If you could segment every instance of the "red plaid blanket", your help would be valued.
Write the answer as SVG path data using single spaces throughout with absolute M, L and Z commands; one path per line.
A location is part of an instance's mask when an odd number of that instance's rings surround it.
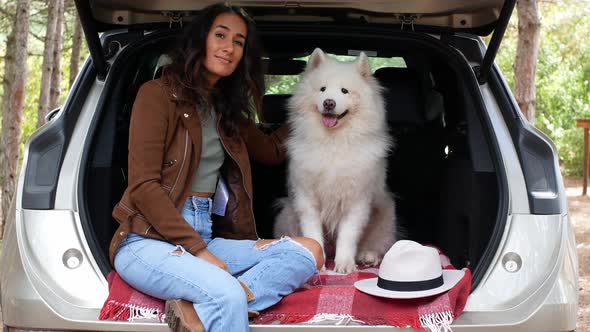
M 456 317 L 460 315 L 464 307 L 471 288 L 471 273 L 467 269 L 463 278 L 451 289 L 445 293 L 425 298 L 413 299 L 396 299 L 382 298 L 366 294 L 359 291 L 354 287 L 354 283 L 359 280 L 376 277 L 379 269 L 373 268 L 363 268 L 356 272 L 347 275 L 335 274 L 329 270 L 334 267 L 332 261 L 328 265 L 328 271 L 314 276 L 304 287 L 287 296 L 283 300 L 272 307 L 264 311 L 257 317 L 253 319 L 253 323 L 266 324 L 275 322 L 286 323 L 301 323 L 339 325 L 357 324 L 362 325 L 387 325 L 399 327 L 410 327 L 420 330 L 428 328 L 432 331 L 445 331 L 450 330 L 450 325 Z M 443 268 L 454 269 L 449 263 Z
M 136 290 L 131 287 L 124 281 L 120 277 L 114 270 L 108 274 L 107 279 L 109 286 L 109 294 L 100 312 L 99 319 L 104 320 L 125 320 L 129 321 L 140 320 L 154 320 L 164 322 L 165 303 L 163 300 L 152 297 Z
M 280 324 L 297 323 L 338 325 L 356 324 L 363 325 L 387 325 L 401 327 L 410 327 L 420 330 L 428 328 L 432 331 L 448 331 L 451 323 L 462 312 L 471 288 L 471 274 L 468 269 L 458 284 L 445 293 L 425 298 L 413 299 L 391 299 L 372 296 L 356 290 L 353 284 L 358 280 L 376 277 L 378 268 L 362 268 L 357 272 L 346 275 L 332 273 L 333 262 L 328 262 L 326 271 L 315 276 L 301 288 L 284 298 L 274 306 L 265 310 L 251 322 L 258 324 L 282 323 Z M 108 277 L 109 285 L 109 295 L 101 311 L 99 319 L 121 320 L 156 319 L 163 321 L 164 301 L 146 295 L 132 288 L 121 279 L 116 272 L 111 272 Z M 453 269 L 445 255 L 441 255 L 441 263 L 444 269 Z

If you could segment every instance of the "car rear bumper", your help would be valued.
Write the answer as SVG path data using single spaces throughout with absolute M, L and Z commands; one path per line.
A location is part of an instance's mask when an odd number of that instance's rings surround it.
M 25 245 L 18 243 L 27 235 L 26 226 L 15 227 L 21 220 L 22 214 L 13 215 L 16 220 L 9 220 L 5 234 L 1 259 L 0 282 L 2 316 L 5 325 L 22 329 L 83 330 L 106 331 L 168 331 L 166 324 L 152 323 L 101 321 L 98 318 L 100 307 L 105 300 L 106 286 L 94 293 L 95 298 L 76 302 L 80 294 L 70 294 L 67 298 L 63 294 L 64 287 L 56 291 L 50 277 L 45 282 L 38 272 L 45 270 L 31 265 L 40 262 L 28 253 Z M 571 225 L 564 216 L 560 221 L 562 231 L 561 238 L 553 266 L 544 282 L 514 307 L 506 309 L 486 309 L 483 305 L 473 304 L 452 324 L 453 331 L 574 331 L 576 325 L 578 306 L 578 277 L 576 249 Z M 255 332 L 290 331 L 316 331 L 327 330 L 334 331 L 334 326 L 286 325 L 252 325 L 251 330 Z M 346 326 L 341 330 L 352 331 L 390 330 L 392 327 L 367 326 Z M 88 279 L 77 279 L 78 287 L 94 287 L 105 278 L 101 275 L 94 280 Z M 69 220 L 60 226 L 57 220 L 54 227 L 73 227 L 74 220 Z M 76 219 L 69 211 L 60 215 L 63 217 Z M 476 288 L 470 297 L 470 301 L 475 298 Z M 411 329 L 396 329 L 396 331 L 411 331 Z

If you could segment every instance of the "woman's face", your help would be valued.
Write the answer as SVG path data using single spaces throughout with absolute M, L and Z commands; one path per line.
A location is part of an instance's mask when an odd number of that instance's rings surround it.
M 207 72 L 207 78 L 211 86 L 215 85 L 220 78 L 231 75 L 237 67 L 242 58 L 247 36 L 247 26 L 243 19 L 235 13 L 222 13 L 216 17 L 209 31 L 206 42 L 206 52 L 203 64 Z

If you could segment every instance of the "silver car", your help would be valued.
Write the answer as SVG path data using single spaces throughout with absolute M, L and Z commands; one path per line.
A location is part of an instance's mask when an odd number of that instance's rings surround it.
M 407 238 L 439 247 L 457 268 L 469 268 L 473 273 L 472 289 L 464 311 L 452 324 L 453 331 L 572 331 L 576 329 L 578 289 L 578 261 L 557 155 L 552 142 L 524 120 L 508 87 L 493 62 L 516 0 L 467 1 L 463 0 L 429 1 L 376 0 L 352 1 L 333 0 L 253 1 L 232 1 L 246 8 L 258 23 L 265 52 L 264 62 L 268 76 L 268 89 L 259 126 L 270 131 L 285 120 L 285 102 L 311 51 L 316 47 L 343 59 L 365 51 L 386 94 L 389 126 L 397 144 L 389 159 L 388 184 L 396 196 L 398 220 Z M 158 77 L 181 26 L 212 0 L 139 1 L 129 0 L 76 0 L 91 55 L 79 74 L 64 105 L 27 143 L 15 198 L 8 217 L 0 261 L 1 311 L 4 330 L 23 329 L 126 331 L 167 331 L 165 323 L 102 321 L 97 318 L 108 293 L 106 276 L 111 270 L 107 259 L 108 245 L 116 225 L 110 213 L 126 186 L 128 129 L 131 107 L 140 84 Z M 285 168 L 253 164 L 254 206 L 258 235 L 269 238 L 275 213 L 269 207 L 275 199 L 285 194 Z M 337 327 L 302 325 L 252 325 L 252 331 L 332 331 Z M 407 330 L 380 326 L 340 326 L 342 331 Z M 491 35 L 490 44 L 486 46 L 480 36 Z

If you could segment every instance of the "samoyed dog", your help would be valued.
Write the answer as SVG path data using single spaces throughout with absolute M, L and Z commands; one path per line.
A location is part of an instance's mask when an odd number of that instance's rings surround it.
M 302 235 L 316 240 L 325 248 L 326 240 L 335 245 L 335 272 L 348 273 L 357 269 L 357 263 L 376 266 L 396 239 L 395 204 L 386 186 L 386 159 L 393 143 L 388 131 L 382 89 L 372 74 L 366 55 L 362 52 L 354 62 L 340 62 L 325 55 L 321 49 L 314 49 L 295 92 L 288 102 L 288 120 L 291 130 L 286 142 L 289 160 L 288 165 L 288 197 L 279 202 L 281 210 L 277 217 L 274 232 L 276 238 L 283 235 L 296 236 Z

